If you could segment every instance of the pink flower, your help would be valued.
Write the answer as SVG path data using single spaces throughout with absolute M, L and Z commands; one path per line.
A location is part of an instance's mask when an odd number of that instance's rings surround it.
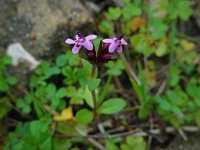
M 75 44 L 73 48 L 72 47 L 72 52 L 74 53 L 78 53 L 81 47 L 84 46 L 87 50 L 92 51 L 93 49 L 93 45 L 91 41 L 92 40 L 93 40 L 98 37 L 95 35 L 89 35 L 85 37 L 80 33 L 78 32 L 75 37 L 77 39 L 73 40 L 69 38 L 65 40 L 65 43 L 70 44 Z
M 122 34 L 117 37 L 110 39 L 104 39 L 103 42 L 109 44 L 108 52 L 109 51 L 110 53 L 114 53 L 112 52 L 116 51 L 119 53 L 122 52 L 122 45 L 127 45 L 127 42 L 122 38 L 123 36 L 123 34 Z

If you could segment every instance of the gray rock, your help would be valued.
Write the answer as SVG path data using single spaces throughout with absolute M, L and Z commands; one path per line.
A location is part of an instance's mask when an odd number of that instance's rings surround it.
M 82 25 L 86 24 L 93 21 L 92 17 L 88 12 L 86 8 L 81 4 L 79 0 L 0 0 L 0 46 L 2 45 L 6 47 L 11 43 L 20 42 L 34 57 L 44 56 L 49 53 L 49 50 L 54 49 L 54 43 L 62 43 L 68 35 Z M 63 35 L 61 36 L 57 34 Z
M 27 52 L 20 43 L 12 43 L 14 44 L 10 44 L 8 47 L 6 51 L 7 55 L 11 57 L 12 59 L 12 64 L 13 66 L 17 66 L 20 62 L 28 63 L 29 65 L 30 70 L 32 70 L 36 68 L 40 63 L 40 62 L 35 59 L 31 54 Z
M 200 27 L 200 1 L 199 0 L 195 0 L 191 2 L 193 7 L 194 13 L 193 11 L 194 15 L 194 16 L 198 25 L 199 29 Z
M 200 142 L 199 137 L 200 139 L 200 134 L 198 133 L 194 133 L 196 134 L 187 134 L 188 140 L 189 141 L 185 141 L 179 136 L 177 136 L 170 144 L 168 148 L 168 150 L 200 150 Z

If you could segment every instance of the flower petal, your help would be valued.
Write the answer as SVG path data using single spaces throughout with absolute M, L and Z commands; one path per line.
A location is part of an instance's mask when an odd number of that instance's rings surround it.
M 96 36 L 98 35 L 89 35 L 84 38 L 87 40 L 92 40 L 98 37 Z
M 126 45 L 127 45 L 127 42 L 123 39 L 121 39 L 121 44 Z
M 79 38 L 79 37 L 76 33 L 75 37 L 77 41 Z
M 68 39 L 65 40 L 65 43 L 68 44 L 73 44 L 77 43 L 73 40 L 68 38 Z
M 109 47 L 108 51 L 111 53 L 115 51 L 117 47 L 117 44 L 114 42 L 112 42 Z
M 81 45 L 76 45 L 78 44 L 74 45 L 73 49 L 72 47 L 72 52 L 74 53 L 78 53 L 81 47 Z
M 122 52 L 122 46 L 118 46 L 116 50 L 118 53 Z
M 83 43 L 83 46 L 88 50 L 92 50 L 93 49 L 93 45 L 91 41 L 87 40 Z
M 103 42 L 106 43 L 111 43 L 115 41 L 112 39 L 104 39 Z

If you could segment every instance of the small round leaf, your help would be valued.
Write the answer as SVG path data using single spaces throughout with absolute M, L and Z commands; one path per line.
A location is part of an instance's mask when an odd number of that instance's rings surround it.
M 77 121 L 82 124 L 86 124 L 92 121 L 93 117 L 93 116 L 92 112 L 86 109 L 81 109 L 81 110 L 77 112 L 76 117 Z

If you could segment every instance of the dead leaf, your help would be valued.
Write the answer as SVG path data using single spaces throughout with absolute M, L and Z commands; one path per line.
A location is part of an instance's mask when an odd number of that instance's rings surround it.
M 193 49 L 194 49 L 195 45 L 195 44 L 184 39 L 183 38 L 180 42 L 180 43 L 184 50 L 189 51 Z
M 70 105 L 69 107 L 64 109 L 61 113 L 62 114 L 54 116 L 54 120 L 56 121 L 60 121 L 73 120 L 74 119 L 73 110 L 72 112 L 72 108 Z
M 145 24 L 145 20 L 144 19 L 139 17 L 135 17 L 134 19 L 133 17 L 132 23 L 132 27 L 131 25 L 132 31 L 135 31 Z

